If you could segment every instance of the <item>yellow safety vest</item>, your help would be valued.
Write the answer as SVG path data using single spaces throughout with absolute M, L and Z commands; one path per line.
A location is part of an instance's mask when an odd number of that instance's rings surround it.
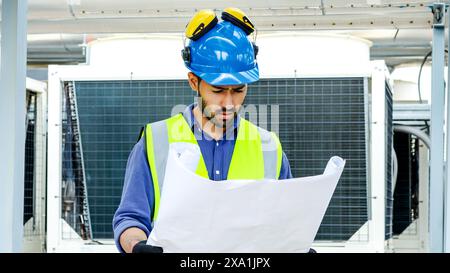
M 236 141 L 229 168 L 227 179 L 260 179 L 267 178 L 278 179 L 280 174 L 282 158 L 282 148 L 279 140 L 275 133 L 266 130 L 262 128 L 258 127 L 241 117 L 240 119 Z M 154 197 L 155 203 L 153 207 L 152 220 L 154 221 L 157 217 L 159 207 L 160 195 L 160 189 L 162 189 L 170 144 L 178 142 L 184 142 L 198 145 L 197 141 L 189 125 L 182 114 L 178 114 L 167 119 L 146 125 L 143 135 L 145 139 L 147 156 L 152 177 L 154 190 Z M 197 165 L 196 174 L 208 179 L 208 172 L 202 155 L 199 160 Z

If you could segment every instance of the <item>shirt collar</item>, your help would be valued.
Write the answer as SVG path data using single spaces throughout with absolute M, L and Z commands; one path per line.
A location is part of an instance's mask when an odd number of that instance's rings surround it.
M 188 106 L 185 109 L 182 114 L 189 125 L 190 127 L 197 139 L 200 139 L 197 137 L 204 137 L 205 135 L 211 139 L 212 139 L 207 133 L 200 129 L 201 127 L 197 120 L 194 117 L 193 110 L 197 105 L 197 103 L 193 103 Z M 228 128 L 224 133 L 223 138 L 228 140 L 232 139 L 236 139 L 237 135 L 237 132 L 240 121 L 240 117 L 238 114 L 237 116 L 234 120 L 232 128 Z M 230 138 L 233 137 L 235 138 Z

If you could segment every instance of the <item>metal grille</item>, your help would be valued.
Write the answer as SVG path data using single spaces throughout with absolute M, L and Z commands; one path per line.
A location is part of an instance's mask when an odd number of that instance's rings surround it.
M 25 154 L 25 167 L 24 174 L 25 172 L 24 187 L 24 213 L 23 224 L 27 223 L 34 216 L 35 190 L 35 184 L 36 180 L 34 179 L 35 175 L 35 135 L 36 131 L 35 127 L 36 109 L 36 94 L 31 92 L 27 92 L 27 104 L 26 127 Z M 25 236 L 28 234 L 24 234 Z
M 408 134 L 397 132 L 394 138 L 395 152 L 396 150 L 398 161 L 398 173 L 396 185 L 394 193 L 393 226 L 393 234 L 398 235 L 402 233 L 409 227 L 413 220 L 418 218 L 418 154 L 418 140 L 410 135 Z M 409 230 L 415 235 L 417 231 L 417 226 Z
M 45 249 L 45 230 L 46 218 L 45 207 L 46 197 L 45 178 L 46 154 L 45 149 L 46 145 L 45 132 L 45 110 L 44 110 L 42 94 L 27 90 L 26 103 L 26 122 L 25 127 L 26 131 L 25 148 L 24 181 L 24 210 L 23 218 L 24 230 L 23 237 L 24 241 L 23 248 L 23 252 L 43 252 Z
M 290 161 L 294 177 L 314 175 L 322 173 L 329 158 L 335 154 L 347 159 L 346 167 L 315 240 L 348 240 L 368 220 L 367 211 L 367 165 L 366 142 L 367 138 L 365 100 L 367 93 L 364 78 L 330 78 L 326 79 L 263 79 L 250 86 L 245 105 L 267 106 L 279 109 L 279 119 L 267 129 L 277 130 L 285 152 Z M 176 80 L 158 81 L 79 81 L 75 83 L 80 128 L 93 238 L 113 238 L 111 224 L 113 215 L 120 201 L 127 158 L 141 128 L 145 123 L 157 121 L 169 117 L 173 106 L 180 104 L 188 105 L 193 102 L 192 92 L 186 80 Z M 267 122 L 260 121 L 260 126 L 267 128 Z
M 385 102 L 386 124 L 386 161 L 386 197 L 385 220 L 385 239 L 391 238 L 393 234 L 393 204 L 394 200 L 393 196 L 393 192 L 392 173 L 393 169 L 392 160 L 393 138 L 393 104 L 392 93 L 387 82 L 385 85 Z

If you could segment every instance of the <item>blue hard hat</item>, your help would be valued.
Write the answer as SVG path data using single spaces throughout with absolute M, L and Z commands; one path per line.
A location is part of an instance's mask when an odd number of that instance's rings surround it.
M 259 69 L 256 61 L 255 46 L 248 38 L 246 33 L 239 27 L 227 21 L 220 21 L 213 28 L 197 40 L 190 40 L 187 46 L 189 49 L 189 61 L 185 61 L 186 67 L 203 80 L 212 85 L 234 85 L 251 83 L 259 80 Z

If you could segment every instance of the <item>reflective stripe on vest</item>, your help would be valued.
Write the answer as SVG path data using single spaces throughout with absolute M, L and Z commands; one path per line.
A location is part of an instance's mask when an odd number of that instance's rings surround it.
M 239 125 L 238 133 L 228 172 L 227 179 L 258 179 L 269 178 L 276 179 L 280 176 L 282 157 L 282 150 L 280 142 L 276 134 L 256 126 L 241 117 Z M 182 114 L 178 114 L 168 119 L 150 124 L 147 124 L 144 133 L 148 161 L 151 172 L 154 190 L 154 198 L 155 202 L 152 217 L 153 223 L 157 216 L 159 209 L 160 191 L 163 185 L 168 153 L 170 144 L 178 142 L 184 142 L 199 146 L 189 125 Z M 200 176 L 209 179 L 208 173 L 202 154 L 200 157 L 195 174 Z

